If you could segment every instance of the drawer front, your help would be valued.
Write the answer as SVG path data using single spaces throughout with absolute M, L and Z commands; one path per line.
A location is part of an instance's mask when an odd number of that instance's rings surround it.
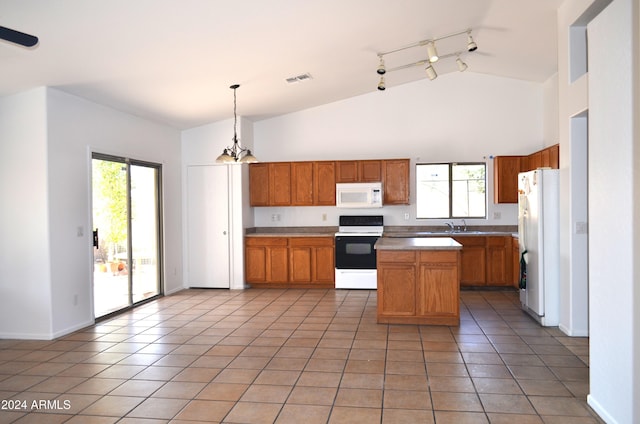
M 289 240 L 289 245 L 292 246 L 334 246 L 334 237 L 290 237 Z
M 287 238 L 281 237 L 246 237 L 245 242 L 246 246 L 287 246 L 287 242 L 288 242 Z
M 416 263 L 416 251 L 396 251 L 382 250 L 377 252 L 377 258 L 378 262 L 394 262 Z
M 420 251 L 420 263 L 453 263 L 457 262 L 458 258 L 458 251 L 457 250 L 453 251 Z

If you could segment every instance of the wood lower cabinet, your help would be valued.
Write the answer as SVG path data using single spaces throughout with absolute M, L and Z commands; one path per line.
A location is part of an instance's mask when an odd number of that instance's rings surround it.
M 264 287 L 305 287 L 330 288 L 334 286 L 335 277 L 334 254 L 334 237 L 329 236 L 325 237 L 245 237 L 245 279 L 248 284 Z
M 486 273 L 486 266 L 487 262 L 486 251 L 486 238 L 481 236 L 457 236 L 453 238 L 464 247 L 461 252 L 460 284 L 463 286 L 484 286 L 487 284 Z
M 437 251 L 431 250 L 383 250 L 377 252 L 378 286 L 377 298 L 378 302 L 377 317 L 379 323 L 438 325 L 459 325 L 459 277 L 460 255 L 458 250 Z
M 247 282 L 264 283 L 286 283 L 289 279 L 287 238 L 279 237 L 262 237 L 258 238 L 245 238 L 245 278 Z
M 334 252 L 334 237 L 297 237 L 289 239 L 289 252 L 290 282 L 295 283 L 329 283 L 333 284 L 335 279 Z
M 486 237 L 487 263 L 487 285 L 496 286 L 511 286 L 511 270 L 512 266 L 511 255 L 511 241 L 512 237 L 504 236 L 498 237 Z
M 463 246 L 461 253 L 460 285 L 467 287 L 477 287 L 486 286 L 493 287 L 514 286 L 514 272 L 518 273 L 518 269 L 514 270 L 515 262 L 520 260 L 513 257 L 513 239 L 512 235 L 488 236 L 457 236 L 453 238 Z M 516 238 L 515 244 L 516 256 L 518 247 Z

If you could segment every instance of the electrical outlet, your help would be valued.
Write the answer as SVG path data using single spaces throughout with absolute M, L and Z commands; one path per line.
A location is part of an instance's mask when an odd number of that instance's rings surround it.
M 494 220 L 498 220 L 501 219 L 501 212 L 493 212 L 493 218 Z
M 410 214 L 408 213 L 404 213 L 404 220 L 409 220 Z
M 328 214 L 324 213 L 322 215 L 322 221 L 327 221 L 327 215 Z

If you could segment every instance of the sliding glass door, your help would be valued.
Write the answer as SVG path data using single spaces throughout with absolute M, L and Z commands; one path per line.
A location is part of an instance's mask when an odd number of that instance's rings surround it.
M 94 246 L 94 314 L 96 318 L 130 307 L 135 304 L 159 295 L 161 291 L 161 232 L 160 165 L 103 155 L 93 153 L 92 162 L 92 187 Z

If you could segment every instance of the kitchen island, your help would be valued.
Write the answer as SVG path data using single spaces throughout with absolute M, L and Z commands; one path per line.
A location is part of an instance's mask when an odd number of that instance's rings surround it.
M 390 238 L 382 237 L 375 245 L 377 253 L 377 322 L 391 324 L 450 325 L 459 325 L 460 315 L 459 307 L 460 287 L 460 252 L 462 245 L 450 237 L 406 238 Z

